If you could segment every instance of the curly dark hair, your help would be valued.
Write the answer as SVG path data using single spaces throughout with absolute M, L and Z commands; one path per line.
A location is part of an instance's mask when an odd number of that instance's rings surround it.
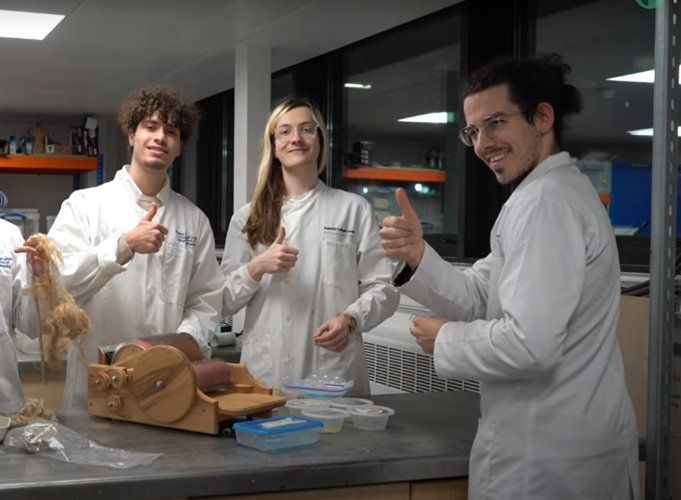
M 498 60 L 481 67 L 468 76 L 463 86 L 463 99 L 469 96 L 499 85 L 507 84 L 510 101 L 521 109 L 528 123 L 532 123 L 539 104 L 543 102 L 550 104 L 554 111 L 554 123 L 553 128 L 556 141 L 559 147 L 563 146 L 563 132 L 565 128 L 565 119 L 568 115 L 580 113 L 582 106 L 582 99 L 579 90 L 572 85 L 566 83 L 566 78 L 572 68 L 566 63 L 561 55 L 554 54 L 540 55 L 531 59 L 512 59 L 506 58 Z
M 152 116 L 157 112 L 162 121 L 179 129 L 181 142 L 184 147 L 194 135 L 200 116 L 197 107 L 191 102 L 187 100 L 176 90 L 157 85 L 143 88 L 131 95 L 121 106 L 119 117 L 119 122 L 124 134 L 127 136 L 129 132 L 135 132 L 140 122 Z

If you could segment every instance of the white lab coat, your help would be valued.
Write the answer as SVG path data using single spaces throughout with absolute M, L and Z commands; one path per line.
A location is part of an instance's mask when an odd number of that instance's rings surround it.
M 265 274 L 260 282 L 254 281 L 248 273 L 247 264 L 269 247 L 261 244 L 252 249 L 243 230 L 250 210 L 249 203 L 233 215 L 227 235 L 221 267 L 226 277 L 224 313 L 234 314 L 246 306 L 246 311 L 241 361 L 255 378 L 265 385 L 276 388 L 281 387 L 281 377 L 304 378 L 311 374 L 340 376 L 355 383 L 349 394 L 369 395 L 370 391 L 361 333 L 371 330 L 393 314 L 399 303 L 399 294 L 389 283 L 391 267 L 381 248 L 376 218 L 369 203 L 357 195 L 330 188 L 319 182 L 315 188 L 302 196 L 286 198 L 282 207 L 281 224 L 287 230 L 284 244 L 299 249 L 298 262 L 288 274 Z M 324 322 L 344 311 L 350 312 L 357 321 L 357 330 L 351 334 L 348 346 L 342 353 L 335 353 L 313 345 L 313 335 Z
M 23 245 L 24 239 L 18 228 L 5 220 L 0 219 L 0 303 L 3 311 L 0 317 L 0 414 L 19 412 L 24 402 L 24 397 L 19 376 L 16 349 L 10 335 L 10 327 L 13 326 L 30 335 L 35 335 L 35 322 L 30 315 L 32 304 L 32 297 L 22 295 L 22 288 L 27 283 L 28 275 L 25 254 L 13 254 L 13 249 Z
M 115 180 L 98 187 L 76 191 L 64 203 L 48 235 L 64 253 L 64 264 L 61 270 L 62 283 L 91 320 L 91 331 L 85 343 L 86 360 L 73 348 L 69 351 L 63 409 L 84 409 L 87 401 L 87 363 L 97 363 L 97 347 L 151 335 L 180 332 L 188 333 L 196 339 L 205 357 L 210 357 L 209 341 L 218 323 L 222 297 L 223 281 L 215 255 L 214 239 L 208 218 L 197 207 L 181 195 L 170 190 L 168 181 L 157 196 L 163 204 L 154 219 L 169 230 L 158 254 L 135 254 L 125 266 L 117 263 L 118 240 L 123 233 L 134 229 L 146 212 L 137 204 L 142 194 L 128 173 L 126 166 L 116 173 Z
M 453 321 L 443 326 L 435 342 L 434 363 L 440 377 L 480 380 L 481 384 L 481 419 L 470 459 L 470 500 L 625 500 L 638 497 L 638 441 L 634 410 L 626 389 L 623 361 L 615 333 L 619 311 L 620 273 L 617 249 L 612 227 L 591 183 L 571 161 L 567 152 L 549 157 L 526 177 L 505 204 L 491 233 L 491 254 L 464 272 L 457 271 L 428 247 L 417 271 L 400 291 Z

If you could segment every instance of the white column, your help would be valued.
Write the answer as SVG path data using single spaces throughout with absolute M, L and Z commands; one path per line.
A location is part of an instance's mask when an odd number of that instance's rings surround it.
M 238 43 L 235 50 L 235 92 L 234 141 L 234 212 L 250 201 L 255 183 L 261 146 L 261 140 L 270 110 L 271 94 L 271 52 L 269 39 L 255 36 Z

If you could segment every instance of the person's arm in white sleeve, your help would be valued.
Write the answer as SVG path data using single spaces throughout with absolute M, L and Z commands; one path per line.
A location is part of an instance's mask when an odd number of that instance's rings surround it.
M 62 285 L 73 297 L 80 304 L 87 302 L 116 275 L 124 271 L 129 263 L 122 265 L 117 263 L 119 239 L 123 233 L 121 232 L 112 234 L 98 245 L 93 245 L 88 235 L 91 229 L 88 215 L 93 207 L 88 207 L 86 201 L 80 193 L 76 192 L 69 199 L 65 201 L 48 235 L 61 251 L 64 258 L 63 264 L 60 268 Z
M 432 247 L 424 242 L 425 248 L 424 254 L 418 267 L 406 283 L 400 286 L 399 278 L 409 271 L 404 263 L 400 263 L 393 274 L 393 280 L 401 293 L 413 299 L 435 313 L 454 321 L 472 321 L 478 319 L 485 318 L 486 312 L 490 273 L 490 256 L 478 261 L 469 269 L 462 272 L 440 257 Z
M 223 256 L 220 267 L 225 281 L 223 303 L 223 314 L 235 314 L 248 304 L 260 287 L 260 282 L 252 278 L 247 267 L 255 255 L 253 250 L 248 241 L 247 236 L 243 231 L 245 221 L 243 214 L 240 210 L 232 216 L 228 230 L 224 247 Z
M 182 321 L 177 329 L 177 333 L 187 333 L 193 336 L 197 341 L 204 357 L 210 358 L 210 348 L 209 343 L 219 322 L 224 282 L 215 255 L 215 245 L 211 227 L 207 218 L 202 215 L 195 248 L 191 274 L 186 296 Z
M 436 371 L 441 377 L 493 381 L 528 379 L 542 375 L 551 370 L 562 358 L 566 330 L 583 292 L 586 264 L 586 247 L 584 221 L 573 209 L 560 201 L 535 197 L 515 207 L 516 218 L 508 218 L 509 224 L 501 238 L 506 238 L 504 264 L 499 276 L 498 291 L 502 318 L 488 321 L 480 320 L 471 323 L 451 322 L 443 325 L 435 341 L 434 356 Z
M 381 241 L 378 233 L 379 227 L 376 218 L 368 204 L 362 207 L 363 212 L 357 251 L 358 257 L 359 298 L 342 312 L 346 312 L 352 315 L 357 322 L 356 332 L 366 332 L 374 328 L 393 315 L 399 305 L 399 291 L 390 283 L 391 263 L 384 255 L 381 245 Z
M 24 287 L 30 286 L 30 273 L 27 262 L 26 254 L 17 252 L 14 256 L 14 261 L 12 271 L 12 318 L 13 326 L 23 333 L 32 338 L 37 338 L 37 319 L 35 314 L 33 296 L 23 294 Z M 12 245 L 16 248 L 23 246 L 24 240 L 19 230 L 12 231 Z

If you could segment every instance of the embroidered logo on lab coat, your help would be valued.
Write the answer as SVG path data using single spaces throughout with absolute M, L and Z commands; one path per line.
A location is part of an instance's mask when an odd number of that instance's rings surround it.
M 338 227 L 330 227 L 324 226 L 324 234 L 328 235 L 341 236 L 348 239 L 348 240 L 354 238 L 355 234 L 355 230 L 342 228 Z
M 11 257 L 0 257 L 0 269 L 12 269 L 13 257 L 9 256 Z
M 196 246 L 197 237 L 188 235 L 186 233 L 182 232 L 176 230 L 176 233 L 177 241 L 186 245 L 187 246 Z

